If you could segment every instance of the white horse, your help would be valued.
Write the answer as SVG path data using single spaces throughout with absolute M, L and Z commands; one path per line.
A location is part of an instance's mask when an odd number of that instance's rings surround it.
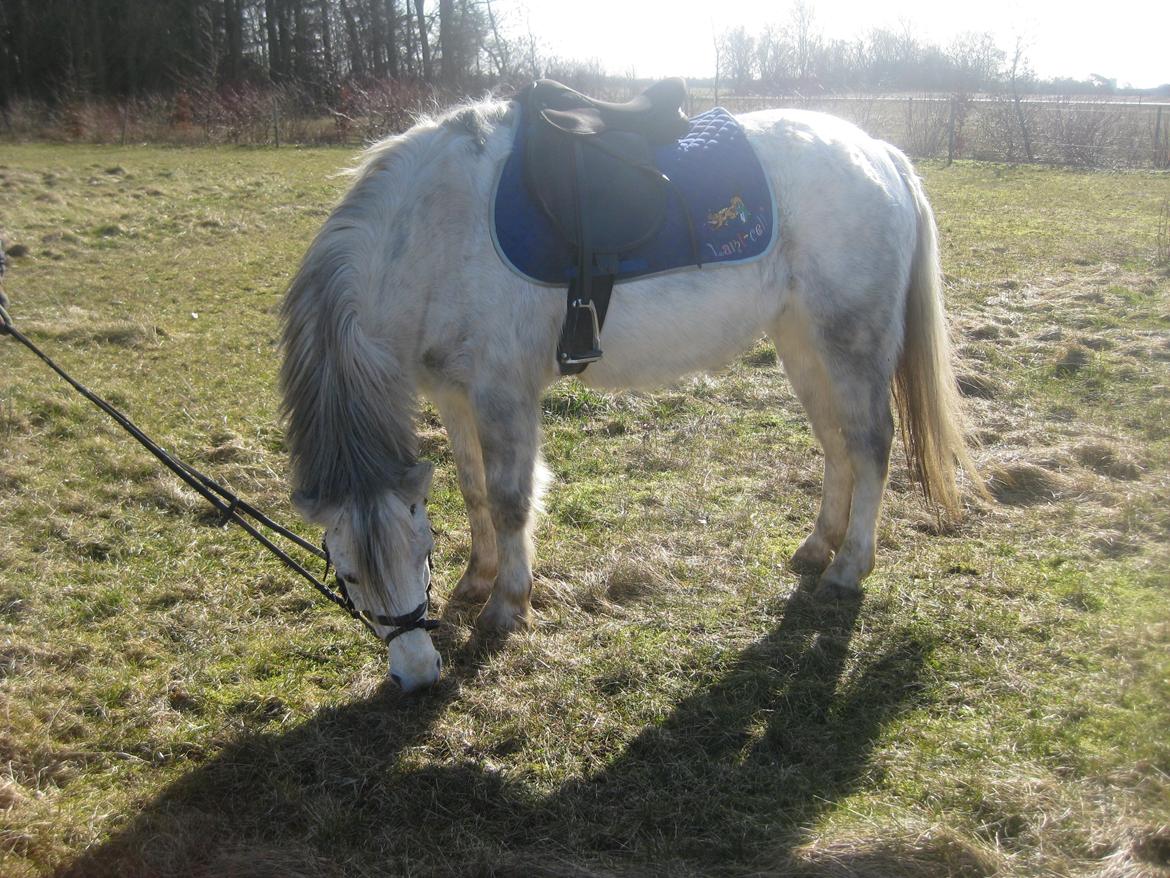
M 511 103 L 484 103 L 459 109 L 368 149 L 349 190 L 312 243 L 284 303 L 282 386 L 296 507 L 305 518 L 324 527 L 331 556 L 355 603 L 386 637 L 396 631 L 391 619 L 425 614 L 432 540 L 425 503 L 434 467 L 419 458 L 414 416 L 420 392 L 436 405 L 447 429 L 470 522 L 471 556 L 451 599 L 486 603 L 477 621 L 482 630 L 508 631 L 531 624 L 532 530 L 544 470 L 538 454 L 541 394 L 559 377 L 554 355 L 565 311 L 565 294 L 523 281 L 501 261 L 493 246 L 488 219 L 494 180 L 510 149 L 518 114 Z M 894 431 L 890 397 L 896 401 L 909 458 L 928 498 L 958 514 L 957 466 L 974 471 L 965 445 L 943 308 L 935 221 L 919 180 L 904 154 L 835 117 L 809 112 L 764 111 L 739 117 L 779 200 L 778 245 L 758 262 L 642 279 L 616 286 L 603 333 L 604 357 L 580 376 L 592 388 L 651 388 L 724 365 L 766 333 L 773 341 L 825 454 L 823 493 L 816 525 L 790 561 L 796 571 L 820 574 L 818 596 L 853 597 L 875 562 L 875 532 Z M 391 675 L 406 690 L 433 684 L 442 664 L 426 630 L 410 629 L 388 643 Z

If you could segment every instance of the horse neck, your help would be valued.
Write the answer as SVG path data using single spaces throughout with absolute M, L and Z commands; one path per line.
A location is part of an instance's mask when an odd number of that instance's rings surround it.
M 418 231 L 433 228 L 437 219 L 426 211 L 442 210 L 448 223 L 465 213 L 463 226 L 487 199 L 496 163 L 510 148 L 511 128 L 499 125 L 508 107 L 498 104 L 459 109 L 441 120 L 369 149 L 356 173 L 357 180 L 318 235 L 291 286 L 284 305 L 284 362 L 281 375 L 295 485 L 314 496 L 366 491 L 396 477 L 417 458 L 415 348 L 427 328 L 419 323 L 428 312 L 426 297 L 439 288 L 450 268 L 413 237 Z

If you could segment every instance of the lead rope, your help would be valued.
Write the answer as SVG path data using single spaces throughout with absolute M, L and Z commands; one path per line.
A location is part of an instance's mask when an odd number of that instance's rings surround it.
M 315 576 L 259 530 L 257 524 L 290 541 L 326 562 L 324 577 L 328 579 L 329 565 L 328 553 L 277 523 L 219 483 L 167 452 L 115 407 L 73 378 L 27 337 L 15 327 L 8 312 L 0 305 L 0 335 L 9 335 L 32 352 L 80 394 L 104 412 L 171 471 L 221 513 L 224 522 L 233 521 L 265 547 L 288 567 L 308 581 L 317 591 L 357 620 L 377 638 L 378 633 L 372 624 L 355 606 L 344 589 L 344 583 L 338 578 L 343 590 L 335 591 Z M 422 613 L 416 618 L 417 611 L 393 619 L 407 619 L 411 627 L 423 627 L 429 630 L 439 624 L 437 620 L 426 620 L 429 603 L 429 598 L 421 605 Z M 387 637 L 387 642 L 405 631 L 400 629 Z

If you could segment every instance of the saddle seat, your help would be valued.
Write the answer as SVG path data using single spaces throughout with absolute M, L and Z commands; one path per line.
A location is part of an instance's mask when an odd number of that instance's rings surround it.
M 621 253 L 630 251 L 654 236 L 665 221 L 671 192 L 670 183 L 654 165 L 653 147 L 682 138 L 690 126 L 683 111 L 687 91 L 682 79 L 668 79 L 655 84 L 628 103 L 611 103 L 587 97 L 553 80 L 537 80 L 523 97 L 525 136 L 525 181 L 532 197 L 577 256 L 575 269 L 569 280 L 568 311 L 557 356 L 562 372 L 573 375 L 601 356 L 599 337 Z
M 553 80 L 539 80 L 531 88 L 529 98 L 530 106 L 538 107 L 546 122 L 567 133 L 587 136 L 600 134 L 608 130 L 624 131 L 643 135 L 655 145 L 680 138 L 687 131 L 687 118 L 681 109 L 687 98 L 685 81 L 679 78 L 670 78 L 656 83 L 634 98 L 624 103 L 603 101 L 589 97 Z

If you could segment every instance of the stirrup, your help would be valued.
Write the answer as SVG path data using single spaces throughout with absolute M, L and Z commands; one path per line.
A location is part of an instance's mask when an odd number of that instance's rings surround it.
M 603 355 L 600 345 L 600 328 L 598 312 L 594 302 L 579 298 L 570 303 L 569 308 L 575 310 L 574 316 L 570 318 L 572 325 L 576 326 L 582 310 L 588 311 L 591 322 L 591 350 L 579 353 L 573 353 L 562 350 L 558 350 L 558 361 L 561 367 L 572 366 L 586 366 L 601 359 Z

